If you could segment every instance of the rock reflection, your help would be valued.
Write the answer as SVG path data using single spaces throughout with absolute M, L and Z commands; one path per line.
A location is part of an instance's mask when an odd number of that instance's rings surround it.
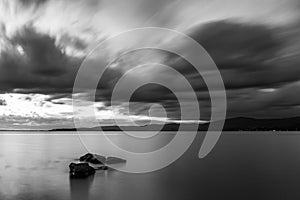
M 89 177 L 80 179 L 78 178 L 71 178 L 70 176 L 70 184 L 71 200 L 89 200 L 90 198 L 90 189 L 93 184 L 95 175 L 94 174 L 90 176 Z

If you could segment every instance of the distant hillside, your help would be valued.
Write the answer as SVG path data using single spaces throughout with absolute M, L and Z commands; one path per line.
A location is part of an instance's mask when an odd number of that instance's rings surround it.
M 224 127 L 224 130 L 229 131 L 235 131 L 239 130 L 250 131 L 274 131 L 272 130 L 281 131 L 299 131 L 300 129 L 300 117 L 289 118 L 283 119 L 258 119 L 239 117 L 241 118 L 235 118 L 226 120 Z
M 273 130 L 280 131 L 300 131 L 300 117 L 289 118 L 283 119 L 259 119 L 240 117 L 236 118 L 228 119 L 225 121 L 223 130 L 226 131 L 275 131 Z M 157 130 L 168 131 L 177 131 L 180 124 L 174 123 L 166 124 L 162 127 L 159 125 L 135 126 L 122 126 L 121 128 L 117 126 L 108 126 L 88 128 L 83 128 L 77 129 L 83 131 L 97 131 L 101 130 L 106 131 L 119 131 L 123 130 L 132 131 L 153 131 Z M 199 124 L 198 131 L 205 131 L 208 129 L 209 123 L 204 124 Z M 195 126 L 195 124 L 191 125 L 192 124 L 182 124 L 182 130 L 188 131 L 192 129 L 192 126 Z M 77 131 L 73 128 L 71 129 L 54 129 L 49 131 Z M 216 121 L 211 123 L 217 123 Z
M 78 130 L 83 131 L 97 131 L 101 130 L 106 131 L 120 131 L 124 130 L 131 131 L 153 131 L 157 130 L 168 131 L 177 131 L 179 126 L 179 124 L 174 123 L 164 124 L 163 126 L 158 124 L 153 125 L 139 126 L 120 126 L 122 127 L 116 126 L 107 126 L 97 127 L 87 128 L 83 128 L 75 129 L 77 128 L 65 129 L 55 129 L 49 131 L 74 131 Z

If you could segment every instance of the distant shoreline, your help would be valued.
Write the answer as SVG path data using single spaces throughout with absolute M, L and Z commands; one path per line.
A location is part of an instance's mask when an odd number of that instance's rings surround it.
M 272 132 L 281 131 L 300 131 L 300 117 L 289 118 L 281 119 L 258 119 L 250 118 L 241 117 L 237 118 L 233 118 L 225 120 L 224 125 L 223 131 L 253 131 L 251 132 L 258 131 Z M 72 128 L 64 128 L 45 130 L 46 129 L 41 130 L 33 129 L 31 130 L 27 129 L 23 130 L 19 129 L 15 130 L 0 130 L 0 132 L 7 131 L 37 132 L 59 132 L 82 131 L 102 131 L 106 132 L 117 131 L 172 131 L 178 131 L 179 125 L 183 131 L 190 131 L 195 130 L 195 126 L 198 126 L 198 131 L 207 131 L 210 124 L 211 123 L 193 124 L 168 123 L 163 125 L 155 124 L 143 126 L 107 126 L 87 128 L 78 128 L 80 129 Z M 210 122 L 213 123 L 221 123 L 219 122 Z

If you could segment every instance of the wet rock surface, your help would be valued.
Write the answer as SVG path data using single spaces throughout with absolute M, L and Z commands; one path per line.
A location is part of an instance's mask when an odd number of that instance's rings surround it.
M 107 157 L 96 154 L 88 153 L 79 158 L 80 161 L 83 162 L 87 162 L 93 164 L 104 164 L 102 165 L 109 164 L 115 164 L 124 163 L 127 161 L 121 158 L 111 156 Z
M 79 158 L 80 161 L 83 162 L 87 162 L 93 164 L 104 164 L 105 159 L 106 158 L 95 154 L 88 153 L 84 155 Z
M 70 173 L 70 177 L 77 178 L 84 178 L 89 176 L 95 174 L 95 169 L 92 167 L 88 165 L 90 164 L 86 163 L 72 163 L 69 165 Z

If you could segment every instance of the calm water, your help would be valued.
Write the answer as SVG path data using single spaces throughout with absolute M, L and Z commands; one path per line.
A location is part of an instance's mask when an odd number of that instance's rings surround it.
M 77 180 L 69 179 L 68 170 L 68 164 L 86 152 L 77 135 L 61 133 L 45 134 L 36 133 L 28 135 L 10 132 L 0 134 L 0 200 L 13 199 L 36 200 L 45 199 L 63 200 L 67 199 L 90 200 L 96 199 L 151 200 L 202 199 L 206 200 L 219 199 L 236 199 L 240 200 L 249 199 L 300 199 L 300 135 L 283 133 L 278 134 L 272 133 L 226 133 L 222 135 L 217 145 L 209 156 L 201 160 L 196 157 L 203 137 L 200 133 L 191 147 L 180 159 L 168 167 L 153 173 L 141 174 L 129 174 L 113 170 L 99 171 L 93 176 L 83 180 Z M 135 146 L 141 152 L 162 146 L 172 138 L 172 134 L 166 134 L 151 142 L 154 144 Z M 99 149 L 99 153 L 111 153 L 104 142 L 103 136 L 90 135 L 88 140 Z M 122 135 L 111 136 L 121 145 L 126 146 L 126 141 L 122 140 Z

